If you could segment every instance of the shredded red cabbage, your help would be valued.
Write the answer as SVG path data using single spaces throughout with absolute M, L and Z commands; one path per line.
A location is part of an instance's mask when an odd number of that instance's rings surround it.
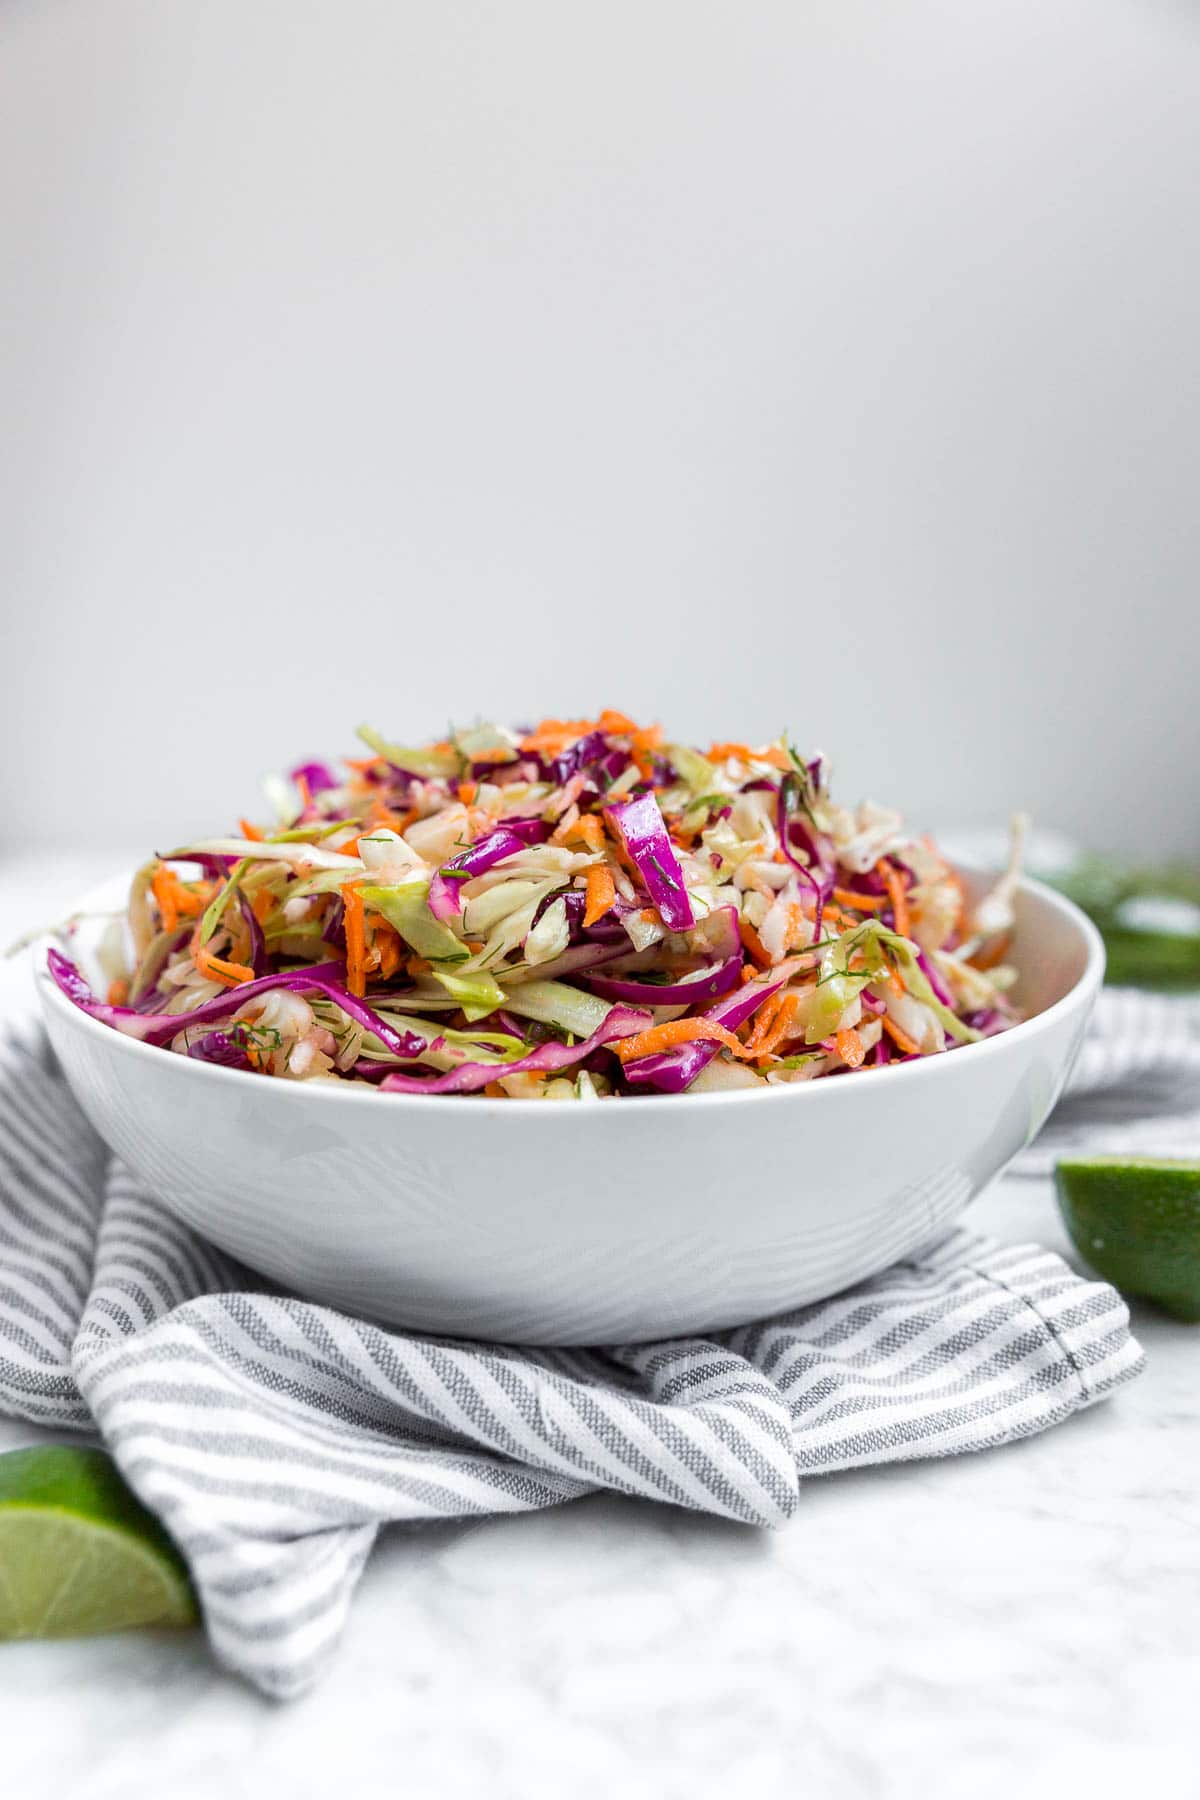
M 480 874 L 524 850 L 528 845 L 544 840 L 549 834 L 549 828 L 541 821 L 517 821 L 516 828 L 506 825 L 498 827 L 446 863 L 434 876 L 429 889 L 428 904 L 432 915 L 443 922 L 459 914 L 462 907 L 460 888 L 463 880 Z
M 311 795 L 338 788 L 339 784 L 338 778 L 324 762 L 310 761 L 296 766 L 289 771 L 290 779 L 294 782 L 305 781 Z
M 807 1029 L 836 1047 L 839 1022 L 851 1018 L 879 1018 L 887 981 L 937 1012 L 956 1043 L 1007 1028 L 1019 1016 L 1004 996 L 1007 974 L 970 979 L 939 953 L 967 938 L 962 885 L 928 840 L 866 830 L 872 817 L 826 806 L 827 768 L 819 755 L 802 764 L 786 738 L 756 749 L 735 742 L 691 750 L 608 709 L 587 720 L 544 719 L 517 734 L 487 725 L 403 752 L 365 726 L 374 757 L 350 762 L 347 778 L 319 759 L 291 769 L 304 806 L 287 831 L 249 824 L 140 872 L 129 910 L 136 957 L 99 999 L 65 956 L 51 956 L 52 976 L 77 1006 L 132 1037 L 227 1066 L 319 1077 L 328 1069 L 326 1023 L 334 1022 L 345 1062 L 352 1052 L 340 1018 L 356 1021 L 377 1048 L 338 1073 L 400 1091 L 471 1092 L 507 1071 L 589 1068 L 601 1094 L 684 1090 L 714 1057 L 735 1054 L 708 1037 L 680 1045 L 668 1027 L 648 1041 L 672 1047 L 624 1066 L 612 1047 L 623 1021 L 673 1014 L 731 1030 L 783 987 L 797 995 L 753 1064 L 765 1080 L 790 1081 Z M 515 1024 L 521 1063 L 498 1065 L 468 1035 L 478 1005 L 499 1006 L 505 1024 L 531 976 L 525 1002 L 544 1022 Z M 478 907 L 479 932 L 465 930 L 466 886 L 511 882 L 532 862 L 545 862 L 549 878 L 536 910 L 520 907 L 525 887 Z M 896 877 L 919 888 L 907 950 L 884 971 L 867 955 L 872 934 L 894 922 Z M 188 935 L 235 890 L 226 966 L 189 954 Z M 370 839 L 386 828 L 405 840 L 414 886 L 389 867 L 373 871 Z M 279 1013 L 281 1055 L 264 1063 L 243 1026 Z M 858 981 L 825 988 L 841 964 L 799 954 L 811 940 L 821 950 L 841 942 Z M 465 1062 L 444 1076 L 414 1067 L 430 1046 L 452 1041 Z M 588 993 L 614 1003 L 606 1028 L 582 1044 L 561 1041 L 601 1013 Z M 331 1003 L 267 1008 L 258 999 L 278 988 Z M 375 877 L 405 887 L 395 906 L 361 891 Z M 440 837 L 426 826 L 441 814 L 448 862 L 426 853 Z M 832 1054 L 800 1073 L 837 1074 L 846 1058 Z M 549 913 L 556 952 L 528 936 Z M 519 851 L 553 837 L 564 849 L 523 859 Z M 873 1050 L 875 1063 L 904 1060 L 887 1045 Z M 981 1012 L 958 1011 L 967 995 Z M 886 863 L 870 847 L 888 843 Z M 308 1047 L 291 1059 L 290 1039 Z M 110 1003 L 132 989 L 132 1004 Z
M 646 792 L 627 802 L 606 809 L 608 817 L 616 829 L 631 860 L 637 868 L 662 921 L 670 930 L 681 931 L 692 928 L 697 923 L 679 863 L 654 792 Z
M 659 983 L 588 974 L 583 977 L 585 985 L 602 998 L 644 1005 L 687 1005 L 724 994 L 739 982 L 744 959 L 738 954 L 696 974 L 673 982 Z
M 192 1058 L 231 1068 L 249 1069 L 253 1066 L 244 1048 L 222 1031 L 215 1031 L 188 1045 L 187 1055 Z
M 378 1039 L 394 1055 L 410 1061 L 422 1053 L 428 1041 L 413 1033 L 398 1031 L 363 1000 L 351 994 L 344 982 L 345 963 L 331 962 L 269 976 L 237 985 L 187 1013 L 170 1015 L 142 1015 L 129 1008 L 113 1006 L 97 1001 L 75 965 L 53 948 L 47 957 L 51 973 L 63 993 L 83 1010 L 129 1035 L 151 1044 L 166 1044 L 186 1027 L 217 1022 L 235 1012 L 248 1001 L 275 989 L 283 989 L 301 994 L 321 992 Z
M 789 817 L 787 802 L 791 785 L 790 778 L 785 778 L 778 788 L 776 807 L 777 832 L 783 854 L 814 894 L 813 939 L 820 938 L 824 907 L 834 887 L 835 873 L 833 862 L 822 857 L 815 839 L 801 820 Z M 800 861 L 794 853 L 790 834 L 794 831 L 800 836 L 811 867 Z
M 250 944 L 250 964 L 256 977 L 263 977 L 270 973 L 270 960 L 267 953 L 264 937 L 257 918 L 249 901 L 239 890 L 238 895 L 239 907 L 249 934 Z
M 634 1059 L 624 1065 L 624 1075 L 631 1084 L 655 1086 L 666 1093 L 683 1092 L 721 1049 L 718 1041 L 695 1040 L 672 1050 Z M 707 1011 L 703 1017 L 733 1032 L 774 993 L 784 986 L 789 976 L 786 972 L 777 978 L 768 978 L 748 983 Z
M 468 1062 L 432 1079 L 393 1073 L 382 1081 L 382 1091 L 434 1095 L 475 1092 L 501 1077 L 526 1072 L 556 1072 L 578 1064 L 600 1047 L 645 1029 L 653 1023 L 651 1014 L 621 1006 L 614 1006 L 601 1026 L 588 1038 L 574 1045 L 552 1042 L 545 1043 L 521 1058 L 506 1064 Z
M 917 950 L 917 962 L 926 976 L 938 1000 L 944 1005 L 953 1009 L 953 999 L 940 972 L 921 948 Z

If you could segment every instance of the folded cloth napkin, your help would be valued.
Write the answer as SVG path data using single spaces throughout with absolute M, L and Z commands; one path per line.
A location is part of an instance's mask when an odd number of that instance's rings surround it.
M 0 1411 L 55 1428 L 98 1432 L 142 1501 L 161 1518 L 189 1561 L 215 1655 L 271 1696 L 294 1697 L 309 1687 L 334 1650 L 357 1579 L 382 1523 L 529 1511 L 606 1487 L 759 1525 L 778 1525 L 794 1513 L 804 1475 L 984 1448 L 1037 1432 L 1097 1400 L 1137 1372 L 1143 1362 L 1120 1297 L 1036 1246 L 1003 1247 L 959 1231 L 855 1290 L 773 1319 L 702 1338 L 580 1350 L 514 1348 L 390 1332 L 278 1291 L 188 1231 L 108 1153 L 78 1110 L 39 1033 L 10 1036 L 0 1051 Z M 1099 1041 L 1099 1081 L 1117 1079 L 1119 1055 Z M 1139 1036 L 1138 1023 L 1122 1017 L 1116 1029 Z

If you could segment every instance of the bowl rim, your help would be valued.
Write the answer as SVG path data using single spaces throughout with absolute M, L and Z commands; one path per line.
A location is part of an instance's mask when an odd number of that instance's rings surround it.
M 1086 948 L 1084 968 L 1069 990 L 1048 1007 L 1001 1033 L 956 1047 L 953 1052 L 853 1072 L 892 1082 L 936 1079 L 937 1068 L 960 1067 L 962 1057 L 1010 1052 L 1019 1041 L 1023 1046 L 1073 1012 L 1087 1008 L 1102 984 L 1106 955 L 1102 937 L 1090 918 L 1072 901 L 1039 879 L 1024 875 L 1017 889 L 1046 903 L 1074 928 Z M 35 987 L 43 1010 L 56 1010 L 64 1022 L 95 1036 L 114 1053 L 136 1059 L 150 1057 L 163 1073 L 173 1064 L 177 1079 L 236 1083 L 244 1096 L 246 1072 L 172 1053 L 120 1032 L 87 1014 L 63 994 L 49 972 L 47 950 L 58 945 L 56 932 L 42 932 L 31 947 Z M 256 1081 L 256 1093 L 307 1094 L 308 1102 L 320 1106 L 406 1103 L 401 1111 L 444 1109 L 448 1102 L 467 1099 L 493 1117 L 526 1116 L 530 1110 L 578 1119 L 578 1108 L 547 1106 L 543 1099 L 455 1095 L 383 1094 L 370 1083 Z M 760 1088 L 697 1093 L 616 1096 L 635 1103 L 640 1117 L 650 1109 L 670 1108 L 674 1113 L 683 1101 L 691 1107 L 780 1103 L 781 1097 L 861 1091 L 859 1080 L 764 1084 Z M 90 890 L 67 917 L 109 910 L 98 905 L 99 896 L 114 889 L 118 876 Z M 622 1115 L 626 1107 L 587 1106 L 587 1112 Z M 968 874 L 989 874 L 961 864 Z

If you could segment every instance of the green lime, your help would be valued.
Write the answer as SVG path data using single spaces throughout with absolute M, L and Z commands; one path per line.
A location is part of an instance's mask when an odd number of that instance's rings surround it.
M 164 1530 L 130 1492 L 107 1453 L 97 1449 L 49 1445 L 0 1454 L 0 1639 L 85 1636 L 143 1625 L 185 1626 L 195 1623 L 198 1614 L 184 1563 Z
M 1153 1300 L 1167 1311 L 1188 1322 L 1200 1321 L 1200 1163 L 1174 1159 L 1127 1161 L 1117 1157 L 1096 1157 L 1085 1160 L 1059 1162 L 1055 1173 L 1061 1211 L 1076 1248 L 1097 1271 L 1126 1292 Z
M 1154 869 L 1139 869 L 1105 857 L 1087 856 L 1051 880 L 1090 914 L 1104 937 L 1107 955 L 1106 982 L 1117 985 L 1133 985 L 1183 991 L 1200 989 L 1200 870 L 1180 864 Z

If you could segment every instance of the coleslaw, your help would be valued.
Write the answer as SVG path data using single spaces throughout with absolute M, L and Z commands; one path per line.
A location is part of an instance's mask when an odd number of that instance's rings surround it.
M 1015 1024 L 1008 949 L 1018 860 L 976 908 L 931 839 L 911 836 L 897 811 L 869 802 L 848 810 L 831 799 L 825 757 L 801 758 L 786 737 L 762 746 L 716 742 L 703 754 L 609 709 L 593 720 L 545 720 L 527 732 L 480 724 L 412 749 L 360 729 L 369 754 L 337 768 L 309 761 L 269 784 L 278 819 L 184 844 L 138 869 L 120 931 L 105 938 L 103 999 L 62 949 L 49 950 L 49 969 L 65 996 L 100 1021 L 147 1044 L 260 1077 L 373 1085 L 382 1093 L 551 1099 L 693 1093 L 800 1083 L 943 1053 Z

